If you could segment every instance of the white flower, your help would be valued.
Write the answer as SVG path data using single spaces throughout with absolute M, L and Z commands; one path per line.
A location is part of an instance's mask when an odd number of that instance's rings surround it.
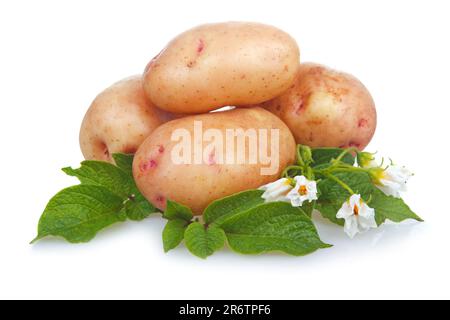
M 262 197 L 266 202 L 289 201 L 286 196 L 291 191 L 293 187 L 290 179 L 283 178 L 276 181 L 263 186 L 258 189 L 265 191 Z
M 345 223 L 344 230 L 349 237 L 352 238 L 358 233 L 366 232 L 371 228 L 376 228 L 377 226 L 375 219 L 375 210 L 367 205 L 361 198 L 360 194 L 354 194 L 346 201 L 338 212 L 336 216 L 339 219 L 344 219 Z
M 401 193 L 406 191 L 407 187 L 406 185 L 409 178 L 413 175 L 407 168 L 394 165 L 390 165 L 385 169 L 380 169 L 375 172 L 375 183 L 377 187 L 381 190 L 387 195 L 393 196 L 399 198 Z
M 290 200 L 293 207 L 298 207 L 302 206 L 304 201 L 310 201 L 317 200 L 317 189 L 316 182 L 308 180 L 305 176 L 296 176 L 294 179 L 296 183 L 295 187 L 287 194 L 287 198 Z

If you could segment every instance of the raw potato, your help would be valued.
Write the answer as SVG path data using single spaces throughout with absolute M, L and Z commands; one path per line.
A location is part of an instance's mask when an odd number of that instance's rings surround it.
M 284 32 L 271 26 L 256 23 L 230 22 L 203 25 L 190 30 L 178 36 L 156 57 L 149 64 L 144 74 L 144 87 L 148 96 L 158 107 L 174 113 L 204 113 L 225 106 L 229 106 L 257 104 L 272 99 L 287 90 L 293 82 L 299 63 L 299 49 L 294 39 Z
M 368 145 L 375 132 L 377 119 L 374 102 L 369 92 L 361 82 L 351 75 L 339 72 L 317 64 L 305 63 L 300 66 L 294 84 L 285 94 L 261 105 L 278 116 L 289 126 L 298 143 L 316 147 L 356 147 L 362 150 Z
M 96 160 L 113 162 L 111 155 L 114 153 L 134 153 L 145 139 L 152 131 L 165 122 L 173 118 L 172 115 L 155 107 L 148 99 L 143 91 L 141 76 L 135 76 L 123 80 L 115 84 L 99 94 L 90 107 L 83 121 L 80 133 L 80 146 L 85 159 L 90 160 Z
M 201 214 L 207 205 L 218 199 L 241 191 L 257 188 L 278 178 L 284 168 L 295 161 L 295 141 L 289 130 L 283 122 L 271 113 L 261 108 L 245 108 L 193 116 L 171 121 L 161 126 L 152 133 L 141 146 L 136 154 L 133 166 L 133 173 L 138 187 L 144 196 L 154 205 L 161 210 L 165 209 L 167 199 L 178 202 L 191 208 L 197 214 Z M 249 163 L 249 158 L 242 164 L 228 164 L 220 163 L 220 156 L 216 149 L 210 149 L 204 152 L 205 157 L 201 164 L 173 164 L 172 150 L 180 141 L 172 141 L 172 133 L 177 129 L 185 129 L 193 135 L 194 127 L 194 121 L 201 121 L 204 133 L 207 129 L 217 129 L 225 136 L 225 129 L 256 129 L 279 129 L 279 153 L 274 155 L 279 157 L 279 166 L 272 175 L 261 175 L 260 167 L 267 167 L 271 165 L 253 164 Z M 269 136 L 267 149 L 270 156 L 271 145 Z M 237 143 L 235 143 L 234 154 L 237 155 Z M 194 156 L 194 147 L 189 155 Z M 206 148 L 209 143 L 203 143 Z

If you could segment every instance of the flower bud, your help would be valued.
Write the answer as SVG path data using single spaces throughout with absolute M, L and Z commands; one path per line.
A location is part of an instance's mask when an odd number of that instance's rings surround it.
M 370 168 L 375 166 L 376 167 L 377 166 L 375 162 L 374 154 L 367 152 L 358 152 L 357 157 L 357 161 L 359 166 L 363 168 Z
M 315 178 L 313 170 L 311 167 L 307 167 L 305 171 L 305 175 L 307 179 L 311 180 L 315 180 Z
M 301 146 L 300 147 L 300 154 L 302 158 L 304 163 L 307 165 L 311 164 L 313 161 L 312 155 L 312 151 L 310 147 L 308 146 L 303 145 Z

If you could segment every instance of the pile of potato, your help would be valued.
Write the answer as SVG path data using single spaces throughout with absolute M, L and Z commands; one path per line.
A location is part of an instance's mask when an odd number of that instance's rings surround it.
M 376 128 L 376 111 L 371 95 L 361 82 L 351 75 L 335 71 L 321 65 L 308 63 L 300 64 L 300 52 L 296 41 L 286 33 L 274 27 L 256 23 L 230 22 L 203 25 L 182 33 L 170 42 L 147 66 L 143 75 L 136 76 L 120 81 L 104 91 L 95 99 L 86 115 L 81 128 L 80 139 L 81 150 L 86 159 L 112 161 L 112 153 L 136 153 L 133 170 L 137 185 L 145 197 L 159 209 L 164 210 L 168 198 L 190 207 L 199 215 L 211 201 L 245 190 L 253 189 L 277 179 L 284 168 L 295 161 L 295 143 L 319 147 L 343 147 L 354 146 L 362 150 L 370 141 Z M 202 121 L 204 129 L 211 128 L 222 130 L 237 128 L 280 129 L 279 172 L 272 175 L 259 175 L 260 164 L 215 164 L 213 153 L 207 163 L 174 165 L 171 160 L 171 150 L 175 143 L 170 138 L 175 129 L 194 130 L 194 121 Z M 234 110 L 211 112 L 225 106 L 234 106 Z

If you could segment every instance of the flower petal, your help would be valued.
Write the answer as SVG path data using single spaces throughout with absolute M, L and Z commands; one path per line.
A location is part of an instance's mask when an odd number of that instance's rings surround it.
M 294 177 L 294 179 L 297 185 L 306 185 L 309 180 L 307 179 L 306 178 L 306 177 L 302 175 L 303 176 L 298 176 Z
M 292 185 L 290 183 L 289 179 L 285 178 L 283 178 L 276 181 L 263 186 L 259 189 L 265 191 L 262 196 L 263 200 L 264 198 L 266 202 L 289 201 L 286 197 L 287 193 L 292 189 Z
M 344 229 L 345 232 L 352 240 L 355 236 L 359 231 L 358 226 L 358 222 L 356 217 L 354 216 L 350 216 L 352 217 L 347 218 L 345 222 Z
M 350 206 L 348 201 L 346 201 L 337 213 L 336 217 L 339 219 L 346 219 L 354 215 L 353 213 L 353 209 Z
M 361 195 L 358 194 L 354 194 L 350 197 L 349 201 L 350 207 L 353 213 L 353 210 L 356 205 L 360 210 L 361 202 Z
M 303 204 L 303 202 L 301 198 L 299 197 L 290 197 L 290 198 L 288 197 L 290 200 L 292 206 L 295 207 L 301 207 Z
M 380 180 L 381 185 L 375 185 L 382 191 L 386 194 L 386 195 L 391 196 L 398 198 L 400 197 L 400 191 L 406 191 L 406 186 L 403 187 L 399 184 L 393 181 L 382 179 Z

